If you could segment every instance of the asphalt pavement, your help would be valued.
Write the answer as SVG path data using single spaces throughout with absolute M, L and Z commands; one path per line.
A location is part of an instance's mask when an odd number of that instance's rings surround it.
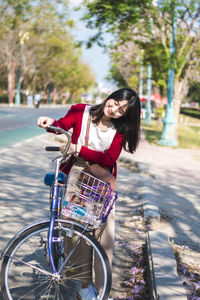
M 44 130 L 36 126 L 37 120 L 39 116 L 47 116 L 52 117 L 59 118 L 64 115 L 62 114 L 69 109 L 69 105 L 48 106 L 43 105 L 38 109 L 33 108 L 35 107 L 23 106 L 18 107 L 16 106 L 10 107 L 12 106 L 4 105 L 0 104 L 0 148 L 3 148 L 37 135 L 43 134 Z

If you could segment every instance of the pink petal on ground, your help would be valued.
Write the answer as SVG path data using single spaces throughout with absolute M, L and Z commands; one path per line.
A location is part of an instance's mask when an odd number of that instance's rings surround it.
M 143 290 L 143 286 L 138 285 L 134 285 L 136 286 L 131 290 L 131 294 L 132 293 L 136 295 L 134 296 L 139 296 L 135 294 L 138 294 L 139 293 L 142 288 Z
M 192 285 L 196 288 L 194 289 L 199 290 L 200 288 L 200 284 L 192 282 Z

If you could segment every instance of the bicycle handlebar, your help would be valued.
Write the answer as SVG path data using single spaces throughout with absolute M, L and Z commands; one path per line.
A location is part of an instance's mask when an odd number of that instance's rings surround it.
M 60 147 L 56 146 L 48 146 L 44 149 L 47 151 L 60 151 Z
M 62 154 L 64 159 L 66 158 L 68 150 L 70 146 L 71 142 L 71 134 L 67 131 L 58 127 L 50 126 L 46 129 L 52 131 L 53 131 L 57 134 L 61 133 L 59 134 L 65 134 L 66 138 L 67 136 L 67 141 L 65 149 L 63 153 Z M 46 147 L 46 152 L 47 151 L 59 151 L 60 149 L 60 147 L 50 147 Z M 48 148 L 48 150 L 47 149 Z

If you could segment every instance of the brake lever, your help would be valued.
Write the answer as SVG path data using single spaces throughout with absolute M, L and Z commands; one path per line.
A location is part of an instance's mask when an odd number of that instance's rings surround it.
M 53 162 L 58 159 L 62 157 L 62 155 L 58 155 L 60 156 L 56 156 L 56 157 L 52 159 L 52 163 Z

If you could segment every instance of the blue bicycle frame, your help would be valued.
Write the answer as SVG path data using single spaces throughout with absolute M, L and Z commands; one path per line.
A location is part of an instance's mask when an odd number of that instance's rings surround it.
M 55 237 L 53 236 L 55 223 L 56 218 L 60 216 L 61 203 L 61 199 L 59 196 L 59 189 L 60 185 L 59 180 L 59 169 L 61 162 L 63 162 L 69 159 L 69 155 L 67 159 L 66 160 L 67 152 L 71 143 L 71 138 L 70 134 L 62 129 L 51 126 L 48 129 L 48 131 L 54 131 L 57 133 L 63 133 L 66 135 L 67 139 L 68 140 L 64 151 L 61 158 L 57 158 L 57 160 L 55 173 L 55 177 L 53 187 L 51 205 L 51 214 L 49 230 L 48 237 L 48 252 L 53 274 L 58 275 L 55 264 L 53 254 L 53 243 L 60 241 Z M 61 147 L 46 147 L 46 151 L 59 151 Z

